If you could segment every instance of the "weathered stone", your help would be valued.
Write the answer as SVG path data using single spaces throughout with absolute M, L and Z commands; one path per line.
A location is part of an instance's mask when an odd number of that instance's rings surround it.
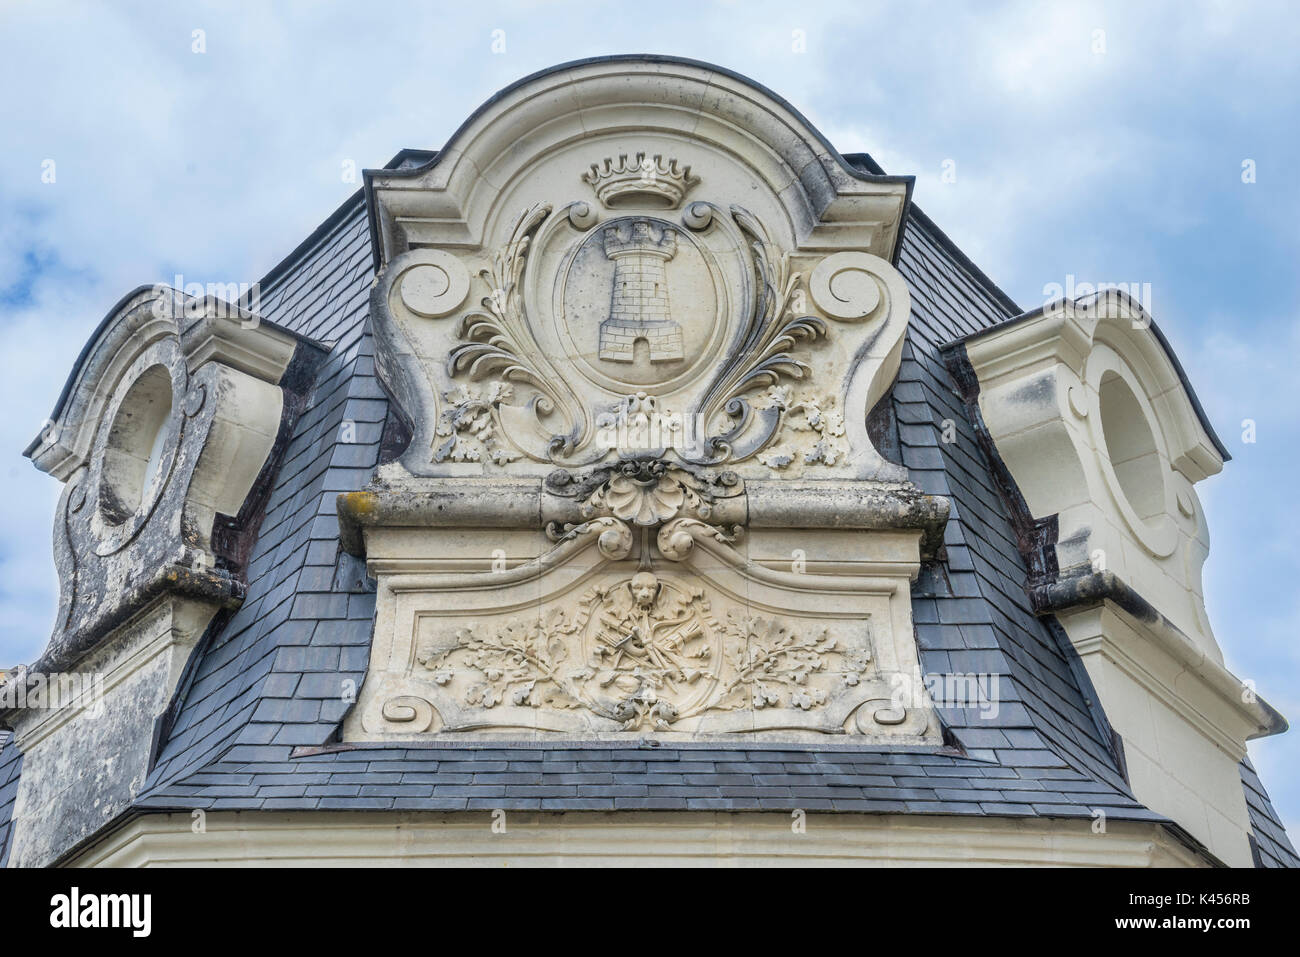
M 344 549 L 365 557 L 379 594 L 370 671 L 343 737 L 364 740 L 499 733 L 518 735 L 813 738 L 844 733 L 895 743 L 937 743 L 929 700 L 906 683 L 918 671 L 908 584 L 941 544 L 948 503 L 922 493 L 873 446 L 866 419 L 896 374 L 910 307 L 907 288 L 891 264 L 906 184 L 850 170 L 787 108 L 743 83 L 685 66 L 661 74 L 607 62 L 575 70 L 563 97 L 508 94 L 485 111 L 429 167 L 372 175 L 382 255 L 372 299 L 377 367 L 414 430 L 409 444 L 366 490 L 339 496 L 338 513 Z M 471 288 L 465 306 L 433 321 L 403 290 L 435 256 Z M 723 130 L 699 106 L 705 96 L 733 123 Z M 627 99 L 628 83 L 671 96 Z M 490 195 L 469 169 L 496 170 Z

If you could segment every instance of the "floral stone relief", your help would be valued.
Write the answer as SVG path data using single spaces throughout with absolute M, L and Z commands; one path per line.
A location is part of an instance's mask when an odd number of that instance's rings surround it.
M 870 642 L 864 626 L 854 638 L 838 639 L 825 626 L 798 632 L 773 619 L 732 610 L 721 624 L 714 618 L 703 588 L 660 579 L 653 571 L 639 571 L 630 577 L 592 588 L 578 599 L 573 613 L 554 607 L 533 618 L 515 618 L 494 628 L 462 627 L 421 647 L 418 660 L 431 678 L 469 711 L 498 707 L 540 707 L 577 713 L 593 730 L 707 729 L 711 720 L 721 731 L 734 729 L 738 713 L 751 712 L 739 725 L 790 727 L 792 710 L 809 713 L 824 730 L 839 731 L 848 705 L 870 667 Z

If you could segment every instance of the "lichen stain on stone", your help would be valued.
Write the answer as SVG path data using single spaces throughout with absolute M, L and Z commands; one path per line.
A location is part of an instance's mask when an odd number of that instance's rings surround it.
M 1045 373 L 1007 394 L 1007 401 L 1015 403 L 1038 405 L 1048 404 L 1054 402 L 1056 390 L 1054 375 L 1050 373 Z

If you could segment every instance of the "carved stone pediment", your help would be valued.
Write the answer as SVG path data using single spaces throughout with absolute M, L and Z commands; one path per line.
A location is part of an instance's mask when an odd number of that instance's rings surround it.
M 852 171 L 789 106 L 744 81 L 691 64 L 625 60 L 580 64 L 524 82 L 483 108 L 428 167 L 367 173 L 380 270 L 372 295 L 377 367 L 409 426 L 410 441 L 369 490 L 339 500 L 345 546 L 367 556 L 382 592 L 371 673 L 347 733 L 362 737 L 498 729 L 610 734 L 647 730 L 669 734 L 855 732 L 923 738 L 932 731 L 928 707 L 885 721 L 892 673 L 915 668 L 906 583 L 946 513 L 946 503 L 923 497 L 871 444 L 866 417 L 896 375 L 910 309 L 907 288 L 892 264 L 908 181 Z M 792 554 L 817 552 L 819 569 L 788 571 Z

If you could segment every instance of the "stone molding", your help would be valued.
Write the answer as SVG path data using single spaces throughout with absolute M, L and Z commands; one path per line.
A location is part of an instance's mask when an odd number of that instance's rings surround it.
M 459 129 L 431 164 L 408 170 L 367 170 L 365 174 L 378 267 L 416 246 L 478 248 L 482 236 L 499 231 L 501 216 L 512 216 L 521 204 L 501 201 L 511 188 L 532 174 L 542 158 L 568 152 L 582 157 L 571 169 L 576 184 L 609 158 L 640 154 L 650 155 L 657 170 L 644 176 L 640 162 L 635 172 L 647 185 L 671 181 L 672 168 L 658 157 L 674 158 L 703 180 L 708 175 L 687 148 L 746 157 L 750 178 L 777 200 L 785 233 L 807 237 L 807 248 L 825 252 L 856 248 L 890 260 L 894 256 L 912 180 L 908 177 L 871 175 L 850 167 L 806 120 L 780 98 L 749 81 L 709 65 L 674 58 L 612 57 L 561 65 L 523 79 L 494 97 Z M 636 132 L 602 149 L 599 133 L 620 128 Z
M 627 866 L 716 866 L 723 863 L 759 866 L 1036 866 L 1207 867 L 1217 862 L 1159 824 L 1109 821 L 1105 835 L 1091 833 L 1091 820 L 968 818 L 934 815 L 807 814 L 805 832 L 794 835 L 789 813 L 617 812 L 507 813 L 505 834 L 494 833 L 487 813 L 369 812 L 361 813 L 209 812 L 206 833 L 195 835 L 189 813 L 149 814 L 133 819 L 66 862 L 73 867 L 246 866 L 251 858 L 270 866 L 329 863 L 338 866 L 558 866 L 616 864 Z

